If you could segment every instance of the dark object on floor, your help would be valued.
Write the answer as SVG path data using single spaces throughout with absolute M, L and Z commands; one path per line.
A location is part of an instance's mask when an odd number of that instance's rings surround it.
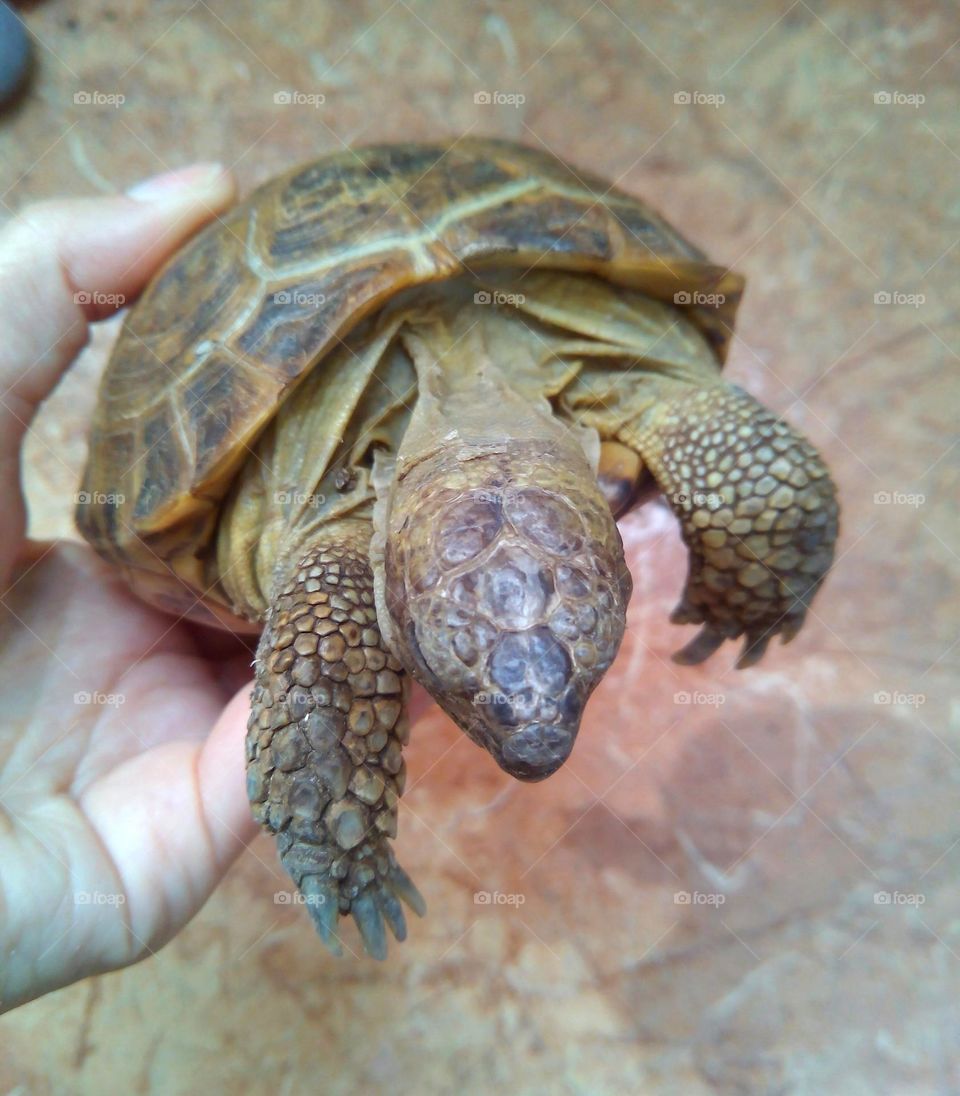
M 30 44 L 21 19 L 5 4 L 0 1 L 0 109 L 16 94 L 24 79 L 29 66 L 30 52 Z

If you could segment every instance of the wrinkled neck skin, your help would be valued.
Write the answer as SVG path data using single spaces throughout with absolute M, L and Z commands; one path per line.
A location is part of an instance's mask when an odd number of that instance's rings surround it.
M 556 417 L 544 397 L 524 397 L 507 378 L 536 368 L 535 349 L 520 336 L 505 358 L 502 338 L 496 361 L 485 336 L 490 307 L 470 303 L 444 306 L 406 326 L 402 338 L 416 366 L 419 396 L 393 469 L 379 469 L 374 557 L 378 618 L 387 640 L 402 662 L 474 741 L 490 751 L 502 768 L 518 778 L 535 781 L 551 774 L 565 761 L 573 745 L 586 701 L 613 660 L 621 640 L 631 585 L 617 529 L 586 453 L 582 435 Z
M 409 477 L 418 463 L 437 458 L 461 461 L 475 459 L 484 454 L 505 453 L 522 443 L 543 451 L 545 457 L 555 452 L 557 461 L 587 464 L 584 442 L 554 416 L 546 399 L 526 399 L 509 385 L 510 362 L 494 362 L 486 345 L 483 309 L 466 307 L 451 316 L 439 318 L 433 323 L 410 326 L 402 338 L 416 365 L 419 388 L 418 404 L 397 459 L 397 479 Z M 525 355 L 526 347 L 517 346 L 518 355 Z

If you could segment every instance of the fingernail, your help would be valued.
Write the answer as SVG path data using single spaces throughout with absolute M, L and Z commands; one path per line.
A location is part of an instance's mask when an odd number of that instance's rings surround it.
M 136 184 L 126 191 L 126 195 L 139 201 L 150 201 L 161 200 L 175 194 L 204 189 L 225 172 L 221 163 L 199 163 L 149 178 Z

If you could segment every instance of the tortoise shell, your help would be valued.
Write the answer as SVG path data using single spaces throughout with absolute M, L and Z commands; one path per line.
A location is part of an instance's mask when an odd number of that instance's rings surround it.
M 101 555 L 121 565 L 140 594 L 175 611 L 184 612 L 184 583 L 198 607 L 210 583 L 204 565 L 222 501 L 260 434 L 301 379 L 324 360 L 352 329 L 401 290 L 496 266 L 590 272 L 687 309 L 723 364 L 743 286 L 740 276 L 711 263 L 646 204 L 542 152 L 501 140 L 465 138 L 449 143 L 379 145 L 330 155 L 273 179 L 204 230 L 166 264 L 128 314 L 102 380 L 91 436 L 77 525 Z M 216 605 L 216 595 L 205 598 L 206 608 L 231 626 L 238 622 Z M 696 304 L 699 294 L 721 294 L 718 307 Z

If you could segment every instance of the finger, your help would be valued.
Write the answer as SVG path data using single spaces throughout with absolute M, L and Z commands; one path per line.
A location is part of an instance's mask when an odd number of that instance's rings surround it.
M 234 180 L 219 166 L 206 163 L 145 182 L 123 196 L 48 202 L 29 207 L 0 230 L 0 508 L 6 517 L 0 557 L 0 574 L 6 573 L 7 553 L 14 556 L 23 533 L 24 516 L 19 484 L 19 457 L 22 438 L 40 401 L 49 394 L 62 373 L 88 339 L 88 323 L 122 306 L 138 293 L 152 273 L 198 227 L 233 201 Z
M 257 833 L 246 795 L 244 742 L 252 683 L 248 683 L 219 714 L 203 742 L 191 741 L 192 721 L 187 720 L 181 738 L 157 745 L 130 759 L 94 783 L 82 795 L 80 803 L 118 875 L 128 903 L 123 915 L 129 919 L 131 939 L 125 943 L 130 953 L 113 953 L 108 965 L 117 966 L 141 956 L 144 949 L 157 950 L 188 922 L 205 902 L 232 861 Z
M 415 726 L 422 716 L 436 703 L 423 686 L 416 682 L 412 682 L 408 705 L 408 709 L 411 725 Z
M 249 680 L 236 694 L 224 710 L 203 745 L 197 762 L 198 796 L 218 871 L 222 873 L 257 832 L 246 793 L 246 768 L 244 742 L 253 683 Z

